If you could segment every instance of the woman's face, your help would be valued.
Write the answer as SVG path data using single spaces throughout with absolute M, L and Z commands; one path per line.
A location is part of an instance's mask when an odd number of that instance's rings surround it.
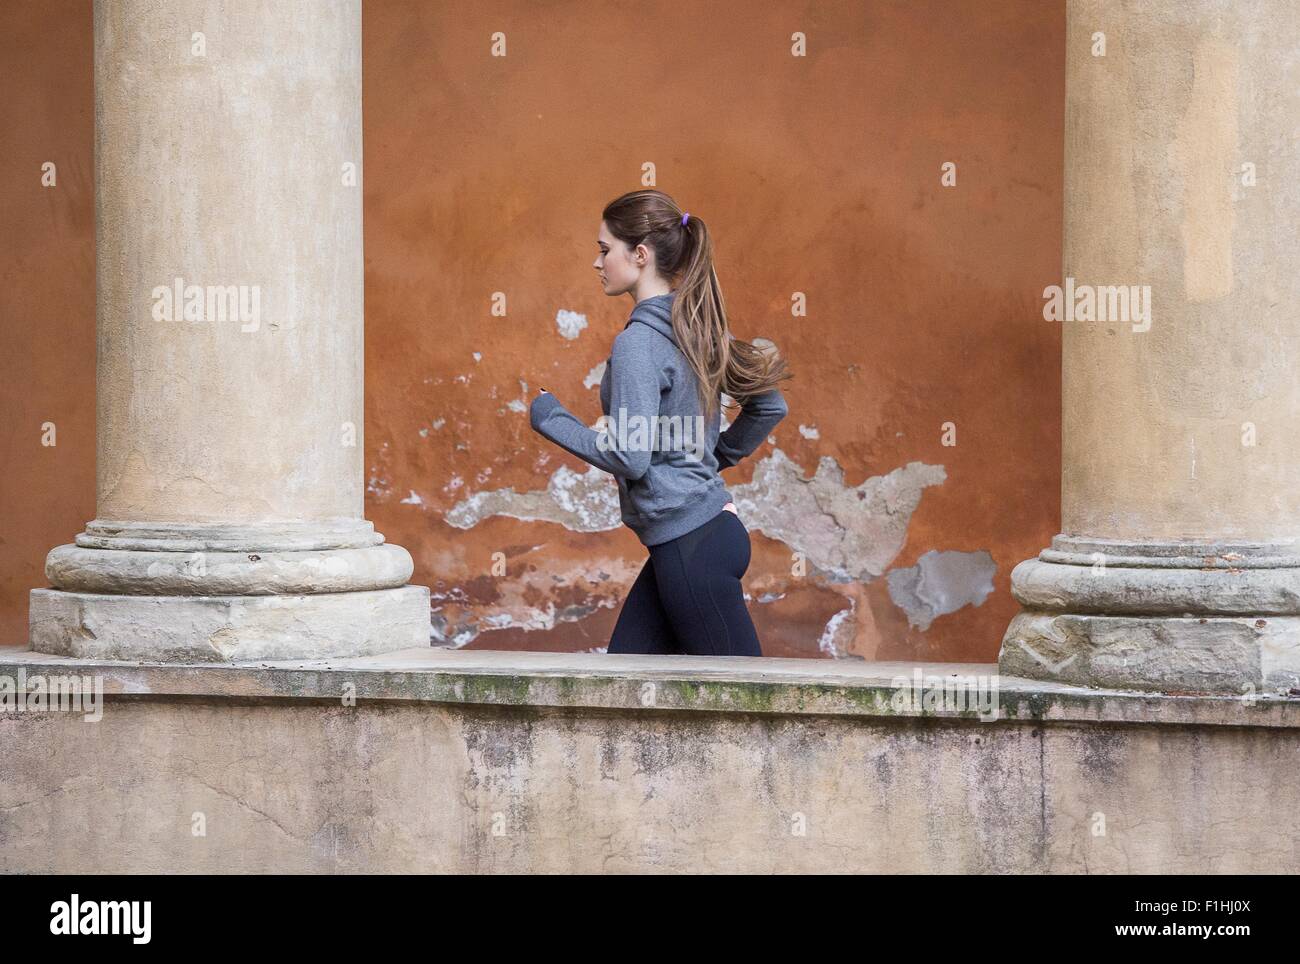
M 631 291 L 636 284 L 646 267 L 637 265 L 635 261 L 636 251 L 610 233 L 603 219 L 598 232 L 599 253 L 593 265 L 598 272 L 605 294 L 612 296 L 618 296 Z

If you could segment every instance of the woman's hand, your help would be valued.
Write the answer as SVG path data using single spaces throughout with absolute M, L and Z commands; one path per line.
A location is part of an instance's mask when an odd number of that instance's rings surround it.
M 558 399 L 546 389 L 540 388 L 538 393 L 529 404 L 529 419 L 531 428 L 535 431 L 540 431 L 540 426 L 553 411 L 562 409 Z

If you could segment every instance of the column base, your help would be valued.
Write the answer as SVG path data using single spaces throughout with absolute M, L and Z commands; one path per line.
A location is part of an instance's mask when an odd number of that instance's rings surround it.
M 429 589 L 418 585 L 373 591 L 255 596 L 113 595 L 40 589 L 30 592 L 30 641 L 33 650 L 47 654 L 96 659 L 218 663 L 279 659 L 313 659 L 370 655 L 430 645 Z
M 119 595 L 247 596 L 251 595 L 337 593 L 398 588 L 405 585 L 413 572 L 413 561 L 405 548 L 389 544 L 319 550 L 281 551 L 262 549 L 255 551 L 152 551 L 86 548 L 72 544 L 57 547 L 48 553 L 44 572 L 52 588 L 77 593 Z
M 1038 557 L 1018 564 L 1011 574 L 1012 592 L 1023 608 L 1005 632 L 998 661 L 1001 673 L 1096 687 L 1166 692 L 1244 695 L 1285 692 L 1300 686 L 1300 561 L 1292 544 L 1207 543 L 1122 543 L 1060 535 Z
M 1284 692 L 1300 686 L 1300 617 L 1152 617 L 1022 612 L 1016 615 L 1005 633 L 998 660 L 999 672 L 1013 676 L 1104 688 L 1177 693 L 1218 693 L 1237 696 Z

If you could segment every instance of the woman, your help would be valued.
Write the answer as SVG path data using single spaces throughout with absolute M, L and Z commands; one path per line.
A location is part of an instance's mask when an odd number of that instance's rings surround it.
M 745 605 L 741 581 L 750 561 L 750 537 L 718 472 L 753 452 L 788 411 L 776 382 L 791 377 L 783 358 L 730 335 L 705 222 L 681 211 L 669 196 L 656 190 L 640 190 L 619 197 L 604 208 L 598 238 L 600 252 L 594 263 L 607 296 L 631 295 L 634 305 L 630 318 L 616 338 L 600 384 L 601 409 L 610 418 L 602 432 L 592 431 L 544 388 L 530 406 L 531 428 L 576 456 L 616 476 L 622 517 L 650 553 L 620 612 L 607 652 L 762 656 L 760 644 Z M 723 391 L 741 404 L 739 417 L 720 435 L 720 395 Z

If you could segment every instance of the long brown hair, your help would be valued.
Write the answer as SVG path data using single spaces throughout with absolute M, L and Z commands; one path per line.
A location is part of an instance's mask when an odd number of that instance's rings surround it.
M 705 221 L 692 212 L 683 226 L 683 213 L 670 196 L 652 188 L 626 193 L 608 204 L 601 213 L 609 232 L 632 248 L 643 242 L 655 252 L 656 268 L 671 284 L 676 281 L 671 320 L 677 344 L 696 375 L 702 408 L 708 418 L 716 414 L 720 391 L 739 402 L 773 388 L 781 380 L 793 377 L 783 357 L 774 349 L 766 350 L 731 336 L 720 286 L 713 264 L 712 243 Z

